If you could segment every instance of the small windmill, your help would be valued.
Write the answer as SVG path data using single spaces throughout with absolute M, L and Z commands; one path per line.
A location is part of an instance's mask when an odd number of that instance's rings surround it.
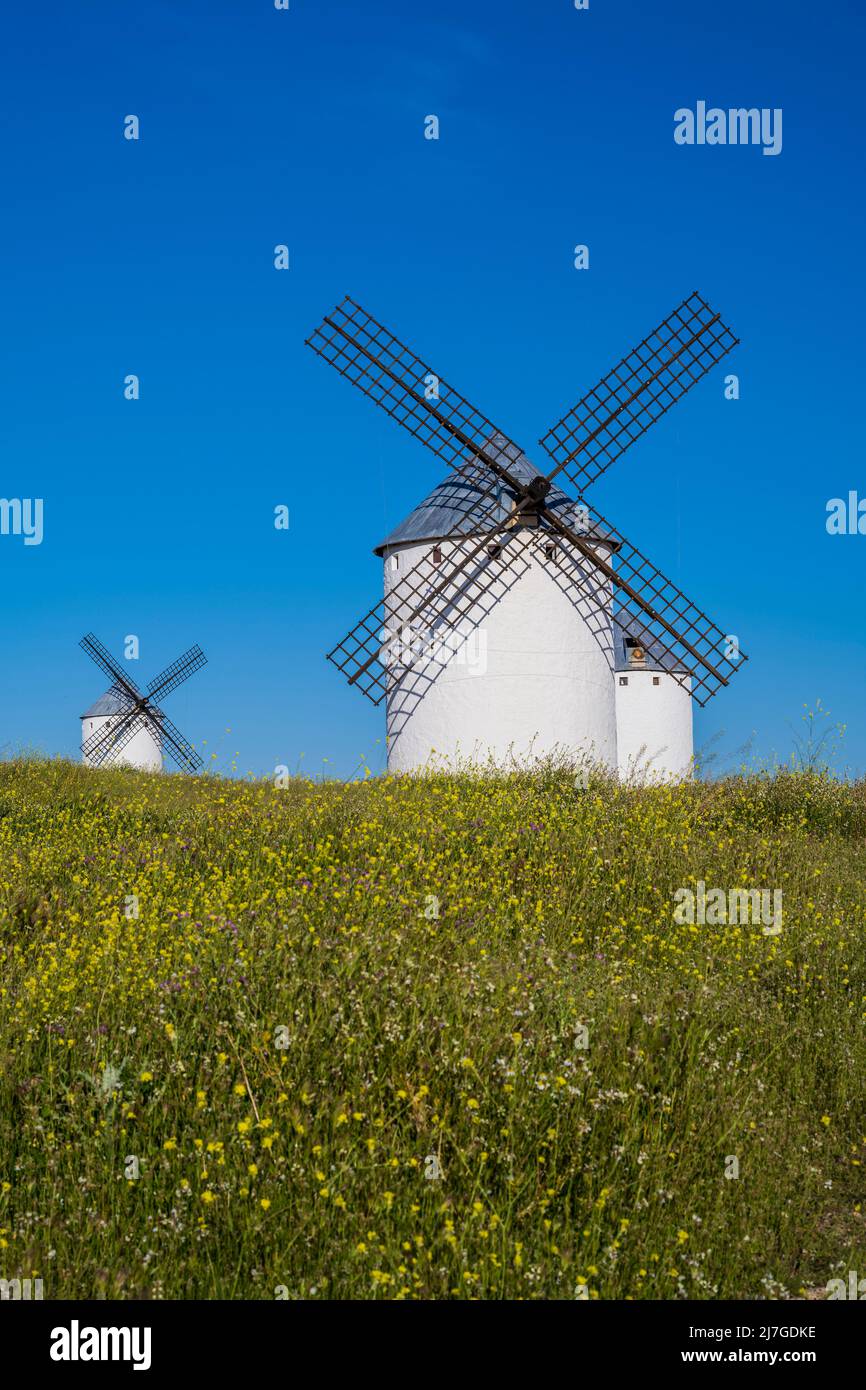
M 149 770 L 161 770 L 165 751 L 182 771 L 195 772 L 204 764 L 202 759 L 156 702 L 175 690 L 207 662 L 198 644 L 189 649 L 150 682 L 143 694 L 102 643 L 90 632 L 78 644 L 113 682 L 109 689 L 82 717 L 82 753 L 85 764 L 92 767 L 121 763 Z
M 540 731 L 540 751 L 581 745 L 615 766 L 619 696 L 630 676 L 616 678 L 618 645 L 626 644 L 630 668 L 681 692 L 658 727 L 688 718 L 688 744 L 691 749 L 691 698 L 702 706 L 731 678 L 744 658 L 717 625 L 623 535 L 584 502 L 583 492 L 735 346 L 738 340 L 697 291 L 686 298 L 539 441 L 554 465 L 546 475 L 539 472 L 515 443 L 349 296 L 306 340 L 309 346 L 455 471 L 378 548 L 386 563 L 385 596 L 327 656 L 375 704 L 387 699 L 390 769 L 407 770 L 423 764 L 430 749 L 503 752 L 504 741 L 522 749 Z M 450 662 L 434 655 L 486 623 L 494 645 L 489 666 L 474 685 Z M 576 499 L 559 490 L 555 479 L 567 479 L 577 491 Z

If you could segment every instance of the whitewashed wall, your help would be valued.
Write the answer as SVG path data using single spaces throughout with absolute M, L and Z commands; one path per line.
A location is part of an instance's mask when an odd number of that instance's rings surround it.
M 495 603 L 472 604 L 466 626 L 474 626 L 473 636 L 453 650 L 445 664 L 417 657 L 387 702 L 388 770 L 401 773 L 431 766 L 452 766 L 461 759 L 475 763 L 526 764 L 549 753 L 587 754 L 614 768 L 616 764 L 616 721 L 612 667 L 613 657 L 608 585 L 595 570 L 590 582 L 603 603 L 603 611 L 562 584 L 563 570 L 542 559 L 536 550 L 537 532 L 521 532 L 508 545 L 520 548 L 520 555 L 501 570 L 502 578 L 494 590 Z M 431 542 L 398 547 L 399 568 L 394 571 L 387 553 L 384 562 L 386 593 L 431 556 Z
M 134 734 L 127 744 L 115 754 L 111 754 L 102 764 L 103 766 L 118 765 L 127 765 L 150 771 L 161 771 L 163 767 L 163 759 L 159 744 L 147 725 Z M 108 723 L 116 724 L 119 722 L 120 716 L 95 716 L 82 718 L 82 745 Z M 82 760 L 86 766 L 91 765 L 85 756 Z
M 633 668 L 615 675 L 618 770 L 621 777 L 636 778 L 642 781 L 684 779 L 691 775 L 693 754 L 692 701 L 688 691 L 667 673 Z M 654 677 L 660 682 L 653 685 Z

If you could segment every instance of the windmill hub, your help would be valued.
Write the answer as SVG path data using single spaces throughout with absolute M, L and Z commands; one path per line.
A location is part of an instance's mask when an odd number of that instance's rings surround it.
M 549 479 L 542 475 L 536 475 L 531 481 L 527 488 L 527 495 L 530 500 L 535 503 L 540 503 L 545 499 L 549 492 L 551 487 L 551 483 Z
M 541 475 L 537 475 L 526 484 L 522 486 L 522 495 L 514 502 L 514 515 L 522 526 L 531 527 L 538 527 L 541 509 L 545 499 L 550 491 L 551 483 L 547 478 Z

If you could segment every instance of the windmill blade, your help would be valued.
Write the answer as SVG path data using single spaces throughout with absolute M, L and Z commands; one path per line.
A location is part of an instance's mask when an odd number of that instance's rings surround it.
M 601 515 L 587 508 L 590 524 L 611 536 L 619 544 L 614 559 L 616 597 L 619 607 L 617 615 L 623 626 L 637 626 L 639 638 L 645 631 L 659 648 L 691 674 L 693 696 L 701 707 L 737 673 L 747 656 L 738 650 L 737 660 L 725 654 L 729 644 L 726 633 L 671 580 L 630 541 Z
M 345 677 L 376 705 L 392 692 L 408 672 L 423 664 L 435 667 L 465 636 L 466 627 L 476 625 L 480 616 L 497 601 L 506 587 L 524 573 L 529 564 L 508 522 L 480 537 L 462 537 L 444 541 L 435 548 L 441 558 L 435 562 L 432 550 L 368 612 L 327 657 Z
M 585 511 L 589 533 L 608 537 L 615 548 L 608 561 L 596 555 L 586 539 L 548 512 L 543 513 L 545 525 L 577 548 L 609 580 L 619 606 L 613 615 L 621 626 L 643 643 L 649 638 L 653 646 L 665 659 L 666 668 L 702 707 L 722 686 L 726 686 L 748 656 L 737 649 L 737 660 L 725 654 L 729 645 L 727 635 L 640 551 L 599 514 L 586 506 Z M 582 597 L 588 597 L 582 584 L 576 585 Z
M 472 473 L 473 463 L 467 464 L 467 450 L 478 465 L 475 476 L 490 481 L 487 469 L 522 492 L 508 469 L 523 451 L 368 312 L 347 296 L 311 335 L 306 344 L 453 469 Z M 494 445 L 494 437 L 502 442 Z
M 563 472 L 581 493 L 657 421 L 740 341 L 696 291 L 688 297 L 616 366 L 539 441 L 556 464 L 550 479 Z
M 122 669 L 104 645 L 92 633 L 88 633 L 80 640 L 79 645 L 106 674 L 129 695 L 136 701 L 140 697 L 140 693 L 134 682 Z
M 104 726 L 89 737 L 82 745 L 82 753 L 92 766 L 102 766 L 110 756 L 121 751 L 140 730 L 147 726 L 141 706 L 136 706 L 120 718 L 119 722 L 111 726 Z
M 207 659 L 200 647 L 196 644 L 173 662 L 162 672 L 149 683 L 147 690 L 149 699 L 155 701 L 162 698 L 177 688 L 193 674 L 207 664 Z
M 380 704 L 388 690 L 388 673 L 381 656 L 385 649 L 387 637 L 383 640 L 387 615 L 384 599 L 361 618 L 355 626 L 326 656 L 346 678 L 350 684 L 354 685 L 376 705 Z
M 154 707 L 147 707 L 146 718 L 151 730 L 163 749 L 182 770 L 192 773 L 199 770 L 203 765 L 203 760 L 194 748 L 165 714 Z

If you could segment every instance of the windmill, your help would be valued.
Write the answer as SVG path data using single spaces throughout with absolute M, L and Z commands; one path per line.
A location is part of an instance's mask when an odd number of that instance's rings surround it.
M 207 662 L 198 644 L 185 652 L 149 683 L 143 694 L 102 643 L 90 632 L 78 644 L 113 682 L 109 689 L 82 717 L 82 756 L 87 767 L 123 763 L 147 770 L 162 771 L 164 751 L 182 771 L 195 772 L 204 764 L 201 757 L 165 714 L 156 702 L 172 692 Z
M 647 732 L 663 775 L 686 775 L 691 758 L 691 700 L 703 705 L 731 679 L 744 657 L 709 618 L 618 530 L 584 502 L 584 492 L 739 342 L 697 291 L 686 298 L 538 441 L 553 464 L 546 474 L 540 473 L 516 444 L 348 295 L 311 335 L 306 344 L 454 470 L 376 550 L 385 560 L 385 595 L 327 657 L 374 705 L 386 700 L 389 771 L 410 771 L 428 764 L 432 756 L 522 761 L 554 750 L 582 750 L 625 772 Z M 474 674 L 458 660 L 475 633 L 488 636 L 486 656 Z M 635 703 L 628 700 L 646 677 L 650 680 Z M 577 497 L 564 493 L 557 481 L 571 483 Z

